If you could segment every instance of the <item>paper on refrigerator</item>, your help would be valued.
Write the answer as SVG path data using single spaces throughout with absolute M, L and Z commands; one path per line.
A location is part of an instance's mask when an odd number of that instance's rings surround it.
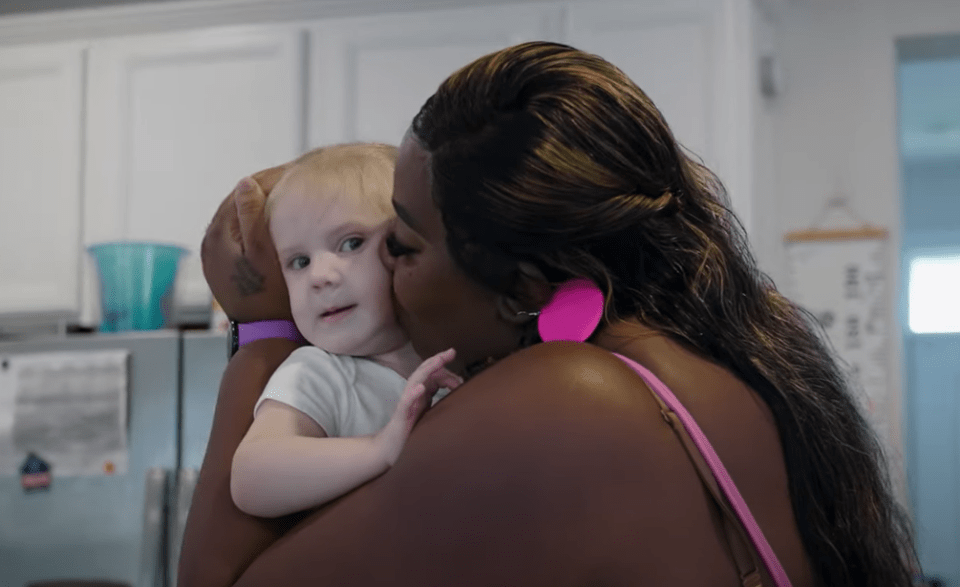
M 53 477 L 125 473 L 128 461 L 127 416 L 129 350 L 110 350 L 106 351 L 61 352 L 8 355 L 2 357 L 3 367 L 0 371 L 0 475 L 19 475 L 19 469 L 29 453 L 35 453 L 51 466 Z

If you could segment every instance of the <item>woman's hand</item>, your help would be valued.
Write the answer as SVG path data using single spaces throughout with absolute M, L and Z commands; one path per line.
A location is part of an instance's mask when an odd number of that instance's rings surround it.
M 455 350 L 451 348 L 426 359 L 408 378 L 404 391 L 390 420 L 384 428 L 374 436 L 374 446 L 390 467 L 395 463 L 414 425 L 429 406 L 432 398 L 440 388 L 456 389 L 464 380 L 444 367 L 455 357 Z
M 204 274 L 214 296 L 229 317 L 239 322 L 278 319 L 292 319 L 288 294 L 274 246 L 264 216 L 266 198 L 290 163 L 264 170 L 242 180 L 221 204 L 205 234 L 201 246 L 201 258 Z

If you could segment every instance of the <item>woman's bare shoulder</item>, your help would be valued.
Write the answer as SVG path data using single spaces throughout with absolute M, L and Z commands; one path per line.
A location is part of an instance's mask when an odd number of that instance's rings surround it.
M 657 490 L 657 484 L 650 484 L 651 475 L 663 480 L 663 464 L 684 456 L 650 391 L 632 369 L 611 353 L 589 344 L 552 342 L 533 346 L 511 355 L 469 381 L 428 412 L 413 435 L 446 436 L 445 442 L 431 442 L 432 450 L 468 450 L 475 461 L 499 463 L 511 462 L 518 470 L 539 471 L 551 475 L 571 475 L 570 484 L 588 484 L 592 491 L 614 478 L 619 482 L 635 479 L 639 494 Z M 535 474 L 528 478 L 530 483 L 542 482 Z
M 644 384 L 628 366 L 611 352 L 590 344 L 559 341 L 534 345 L 509 356 L 475 378 L 477 388 L 496 388 L 502 393 L 532 400 L 542 400 L 545 395 L 556 402 L 576 405 L 585 402 L 600 408 L 612 408 L 622 412 L 625 408 L 637 411 L 637 416 L 644 417 L 645 408 L 657 405 L 653 402 L 636 400 L 652 399 Z
M 588 343 L 552 342 L 533 346 L 507 357 L 454 392 L 447 410 L 422 423 L 425 433 L 434 425 L 448 429 L 448 442 L 429 442 L 433 450 L 448 454 L 448 458 L 426 459 L 423 466 L 447 468 L 456 453 L 461 459 L 457 473 L 445 472 L 469 487 L 484 487 L 489 494 L 469 501 L 500 506 L 486 514 L 503 525 L 503 531 L 526 537 L 532 558 L 566 556 L 570 574 L 591 567 L 604 570 L 598 584 L 719 584 L 735 573 L 715 529 L 713 513 L 700 479 L 646 384 L 629 366 L 610 352 Z M 692 551 L 704 565 L 696 572 L 678 573 Z M 556 540 L 576 541 L 576 547 L 566 551 Z M 419 438 L 415 450 L 426 449 Z

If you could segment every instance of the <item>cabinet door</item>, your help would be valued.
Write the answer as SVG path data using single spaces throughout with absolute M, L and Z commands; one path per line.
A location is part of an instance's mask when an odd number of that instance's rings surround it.
M 0 215 L 0 321 L 55 321 L 78 313 L 78 272 L 80 239 L 81 179 L 80 165 L 83 82 L 83 49 L 79 46 L 32 46 L 0 49 L 0 177 L 3 183 Z
M 202 274 L 198 253 L 203 231 L 222 199 L 242 176 L 291 159 L 303 151 L 306 128 L 304 118 L 304 33 L 290 27 L 245 27 L 109 40 L 92 45 L 90 56 L 90 80 L 85 225 L 87 243 L 120 239 L 160 241 L 184 246 L 192 252 L 182 263 L 175 292 L 178 310 L 209 307 L 210 295 Z M 95 280 L 89 278 L 83 317 L 96 321 Z
M 568 4 L 566 39 L 573 46 L 599 55 L 620 68 L 652 99 L 683 146 L 701 159 L 724 182 L 737 214 L 748 230 L 751 222 L 752 157 L 753 109 L 757 91 L 753 80 L 754 60 L 752 56 L 753 10 L 749 0 L 644 0 L 630 3 L 582 2 Z
M 310 146 L 316 146 L 345 141 L 370 140 L 398 144 L 411 121 L 426 100 L 448 75 L 480 56 L 522 41 L 559 38 L 560 7 L 548 5 L 525 5 L 437 11 L 348 19 L 319 23 L 311 28 L 311 55 Z

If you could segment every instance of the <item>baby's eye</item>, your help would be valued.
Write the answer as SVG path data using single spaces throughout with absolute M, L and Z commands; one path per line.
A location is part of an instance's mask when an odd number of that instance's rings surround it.
M 348 252 L 353 251 L 357 249 L 364 243 L 364 239 L 360 237 L 352 237 L 347 239 L 342 242 L 340 248 L 340 252 Z
M 297 270 L 302 269 L 309 265 L 309 258 L 304 255 L 299 255 L 294 257 L 288 262 L 288 266 L 292 269 Z

